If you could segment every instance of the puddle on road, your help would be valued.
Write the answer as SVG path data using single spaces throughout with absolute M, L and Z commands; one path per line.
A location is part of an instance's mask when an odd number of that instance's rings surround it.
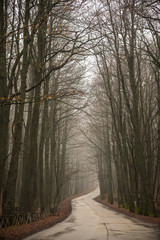
M 71 222 L 72 223 L 76 221 L 76 218 L 73 216 L 72 216 L 67 220 L 65 221 L 67 222 Z
M 61 231 L 54 234 L 47 236 L 49 237 L 47 238 L 58 237 L 64 234 L 75 231 L 76 230 L 70 227 L 68 227 L 63 231 Z

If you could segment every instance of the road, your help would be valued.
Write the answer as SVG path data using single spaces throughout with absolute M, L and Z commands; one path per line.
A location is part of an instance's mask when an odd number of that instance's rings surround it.
M 156 232 L 151 226 L 140 221 L 116 212 L 100 204 L 93 200 L 99 193 L 98 188 L 96 190 L 88 194 L 73 200 L 72 203 L 72 214 L 63 222 L 58 224 L 53 227 L 35 234 L 29 237 L 25 238 L 25 240 L 160 240 L 160 233 Z

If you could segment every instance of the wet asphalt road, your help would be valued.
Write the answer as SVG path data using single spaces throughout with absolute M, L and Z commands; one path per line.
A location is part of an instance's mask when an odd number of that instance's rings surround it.
M 28 237 L 24 240 L 160 240 L 160 233 L 154 230 L 151 225 L 143 223 L 136 219 L 130 218 L 122 214 L 116 212 L 100 204 L 93 200 L 99 193 L 98 189 L 88 194 L 73 200 L 72 203 L 72 214 L 64 222 L 60 223 L 49 229 L 40 232 Z

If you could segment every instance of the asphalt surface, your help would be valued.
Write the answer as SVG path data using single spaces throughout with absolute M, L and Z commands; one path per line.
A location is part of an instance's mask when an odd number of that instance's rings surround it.
M 31 236 L 24 239 L 25 240 L 160 240 L 160 233 L 155 230 L 152 225 L 146 224 L 138 220 L 116 212 L 100 204 L 93 200 L 99 194 L 99 190 L 97 188 L 96 190 L 88 194 L 73 200 L 72 203 L 72 214 L 63 222 L 58 224 L 53 227 L 35 234 Z

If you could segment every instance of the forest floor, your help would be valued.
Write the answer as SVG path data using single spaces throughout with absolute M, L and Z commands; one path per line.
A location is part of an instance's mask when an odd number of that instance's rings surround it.
M 123 214 L 127 215 L 127 216 L 135 218 L 139 220 L 147 223 L 152 224 L 153 228 L 159 230 L 160 232 L 160 215 L 158 215 L 158 217 L 147 216 L 139 215 L 135 213 L 131 213 L 128 209 L 123 208 L 119 208 L 118 205 L 118 204 L 115 200 L 113 204 L 109 204 L 106 199 L 106 198 L 102 200 L 100 196 L 99 196 L 95 198 L 96 201 L 116 211 Z
M 91 189 L 81 194 L 74 195 L 70 197 L 69 197 L 62 201 L 59 209 L 56 213 L 55 215 L 51 215 L 38 221 L 37 221 L 30 223 L 17 226 L 12 226 L 0 229 L 0 240 L 20 240 L 35 233 L 51 227 L 58 223 L 62 222 L 63 221 L 70 215 L 72 210 L 71 203 L 72 199 L 73 199 L 88 193 L 91 191 L 93 191 L 93 189 Z

